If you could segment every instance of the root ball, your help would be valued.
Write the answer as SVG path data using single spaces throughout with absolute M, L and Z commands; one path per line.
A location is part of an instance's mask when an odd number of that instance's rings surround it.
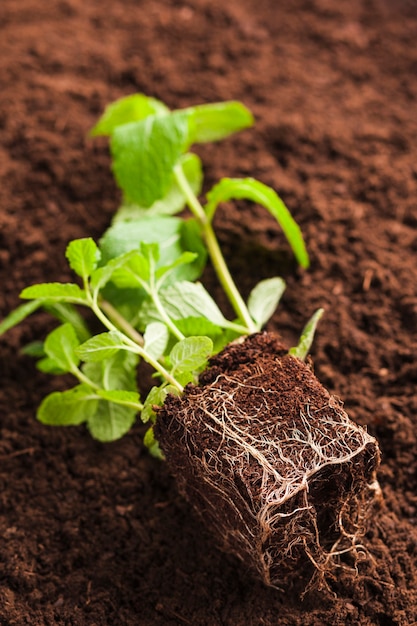
M 229 347 L 211 360 L 210 367 L 201 375 L 199 386 L 188 385 L 182 397 L 169 396 L 158 415 L 155 431 L 179 490 L 187 498 L 217 537 L 221 548 L 234 554 L 259 575 L 266 584 L 280 587 L 292 575 L 310 563 L 314 564 L 316 581 L 322 581 L 336 567 L 355 563 L 363 551 L 361 540 L 366 530 L 366 523 L 378 490 L 376 473 L 379 463 L 379 450 L 376 440 L 349 419 L 340 402 L 326 391 L 305 363 L 290 355 L 276 336 L 268 333 L 259 333 Z

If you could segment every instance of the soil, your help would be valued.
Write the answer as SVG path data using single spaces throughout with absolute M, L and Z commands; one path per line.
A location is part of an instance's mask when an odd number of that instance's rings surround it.
M 379 440 L 382 456 L 379 478 L 385 500 L 365 538 L 374 568 L 359 565 L 357 576 L 341 571 L 330 592 L 309 593 L 301 601 L 298 588 L 282 593 L 253 580 L 244 566 L 222 552 L 175 488 L 166 466 L 149 457 L 141 446 L 142 427 L 138 425 L 121 441 L 105 446 L 91 440 L 83 428 L 55 429 L 40 425 L 34 412 L 42 397 L 65 382 L 40 374 L 18 348 L 52 328 L 48 316 L 41 313 L 1 339 L 0 538 L 0 624 L 9 625 L 249 625 L 406 626 L 417 623 L 417 405 L 416 394 L 417 252 L 417 80 L 417 4 L 415 0 L 292 0 L 288 2 L 244 0 L 158 0 L 154 1 L 2 0 L 0 54 L 0 275 L 2 292 L 0 316 L 17 304 L 20 289 L 34 282 L 71 279 L 63 255 L 68 240 L 77 237 L 102 235 L 120 198 L 110 175 L 106 140 L 88 140 L 87 133 L 108 101 L 140 90 L 176 107 L 231 98 L 243 100 L 257 117 L 256 127 L 220 144 L 201 148 L 208 184 L 223 176 L 254 176 L 277 189 L 302 227 L 313 264 L 307 272 L 295 271 L 279 228 L 263 209 L 244 203 L 219 209 L 216 226 L 236 279 L 246 294 L 259 279 L 282 272 L 289 284 L 280 308 L 267 328 L 280 333 L 287 344 L 293 345 L 306 319 L 320 306 L 326 308 L 312 352 L 317 376 L 331 393 L 343 398 L 348 414 Z M 205 281 L 220 302 L 221 294 L 210 271 Z
M 304 582 L 305 590 L 331 588 L 330 582 L 337 578 L 339 568 L 355 570 L 358 561 L 367 557 L 362 540 L 371 514 L 380 501 L 380 488 L 376 478 L 380 457 L 376 440 L 349 419 L 340 402 L 320 384 L 309 365 L 289 354 L 276 334 L 264 331 L 229 345 L 211 360 L 208 368 L 201 374 L 198 385 L 188 385 L 181 396 L 169 395 L 158 413 L 154 431 L 180 493 L 184 495 L 226 552 L 233 554 L 267 584 L 280 590 Z

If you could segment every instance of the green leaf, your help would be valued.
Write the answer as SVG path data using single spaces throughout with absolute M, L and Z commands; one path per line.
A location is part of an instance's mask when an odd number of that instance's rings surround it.
M 91 338 L 79 346 L 76 350 L 76 354 L 84 361 L 101 361 L 105 359 L 108 359 L 114 355 L 120 350 L 125 350 L 129 349 L 125 342 L 122 334 L 116 331 L 111 331 L 96 335 Z
M 167 216 L 146 216 L 140 219 L 129 222 L 117 222 L 107 230 L 100 243 L 102 254 L 103 263 L 108 263 L 112 259 L 119 257 L 128 252 L 139 250 L 140 242 L 150 244 L 155 243 L 159 245 L 160 258 L 155 268 L 169 265 L 177 260 L 184 251 L 196 252 L 199 256 L 193 263 L 179 266 L 169 275 L 169 282 L 182 279 L 193 280 L 199 276 L 204 266 L 207 255 L 198 230 L 194 224 L 186 227 L 187 222 L 177 217 Z M 92 283 L 96 273 L 109 271 L 100 268 L 93 273 Z M 113 261 L 121 266 L 123 262 Z
M 36 368 L 43 373 L 54 375 L 61 375 L 68 372 L 68 370 L 61 367 L 53 359 L 48 357 L 44 357 L 36 362 Z
M 98 122 L 90 132 L 90 136 L 111 135 L 118 126 L 128 123 L 142 120 L 151 115 L 161 115 L 169 113 L 169 109 L 160 101 L 142 94 L 133 94 L 117 100 L 106 107 L 105 111 Z
M 20 350 L 21 354 L 37 358 L 45 357 L 44 345 L 44 341 L 35 340 L 26 345 Z
M 99 249 L 92 238 L 76 239 L 68 244 L 66 251 L 66 257 L 72 270 L 79 276 L 85 280 L 88 279 L 91 274 L 97 266 L 100 256 Z
M 141 418 L 142 422 L 147 423 L 150 419 L 153 423 L 156 419 L 156 414 L 153 407 L 156 406 L 162 406 L 168 393 L 172 392 L 172 389 L 177 389 L 172 386 L 161 385 L 163 386 L 155 387 L 157 386 L 152 387 L 145 400 L 143 409 L 141 413 Z
M 43 305 L 44 302 L 66 302 L 84 305 L 88 304 L 85 293 L 77 284 L 69 283 L 55 283 L 46 283 L 29 286 L 22 291 L 20 295 L 21 299 L 39 299 Z
M 146 328 L 144 335 L 144 350 L 153 358 L 157 360 L 164 354 L 169 338 L 169 332 L 165 324 L 158 322 L 151 322 Z
M 139 359 L 137 355 L 131 352 L 123 351 L 119 351 L 111 357 L 102 361 L 88 362 L 83 365 L 82 370 L 89 379 L 95 384 L 102 389 L 109 390 L 117 390 L 121 389 L 129 391 L 137 391 L 136 370 Z
M 186 336 L 199 336 L 201 335 L 208 336 L 212 338 L 222 334 L 222 328 L 204 317 L 192 316 L 191 316 L 175 320 L 175 325 L 182 334 Z
M 95 413 L 90 416 L 87 422 L 87 426 L 90 433 L 94 438 L 102 442 L 110 442 L 119 439 L 128 432 L 136 420 L 137 410 L 130 407 L 101 400 L 99 402 Z
M 79 340 L 72 325 L 67 323 L 53 330 L 47 337 L 44 344 L 44 349 L 47 356 L 51 359 L 65 372 L 72 372 L 74 368 L 78 367 L 79 361 L 76 351 L 79 345 Z
M 236 132 L 249 127 L 253 125 L 254 119 L 252 114 L 242 103 L 235 101 L 226 101 L 217 103 L 198 105 L 185 110 L 191 114 L 192 143 L 197 143 L 217 141 L 222 139 Z
M 108 401 L 123 405 L 140 405 L 140 398 L 139 393 L 134 391 L 116 390 L 98 390 L 97 395 L 101 398 Z M 139 411 L 139 406 L 135 408 Z
M 33 301 L 25 303 L 19 306 L 6 316 L 0 324 L 0 336 L 9 330 L 23 321 L 27 317 L 39 308 L 44 303 L 40 300 L 33 300 Z
M 174 345 L 169 356 L 172 367 L 172 371 L 185 372 L 190 372 L 196 370 L 205 364 L 213 349 L 213 343 L 211 339 L 207 337 L 188 337 Z
M 161 301 L 169 316 L 173 319 L 179 319 L 187 317 L 204 317 L 214 324 L 220 327 L 228 327 L 228 322 L 213 299 L 201 283 L 194 283 L 187 281 L 180 281 L 161 290 L 160 295 Z
M 183 252 L 178 258 L 171 263 L 167 265 L 157 268 L 155 275 L 158 280 L 159 286 L 162 282 L 161 279 L 165 280 L 167 276 L 173 272 L 177 268 L 183 265 L 187 265 L 193 262 L 197 257 L 197 253 L 191 252 Z
M 275 277 L 263 280 L 256 285 L 251 292 L 248 299 L 248 309 L 252 319 L 257 323 L 259 330 L 267 322 L 274 313 L 277 307 L 281 297 L 285 289 L 285 283 L 283 279 L 279 277 Z
M 157 440 L 155 439 L 153 427 L 151 426 L 146 432 L 144 438 L 144 444 L 148 449 L 150 454 L 159 460 L 164 460 L 165 458 L 160 448 Z
M 273 189 L 251 178 L 239 179 L 224 178 L 216 185 L 212 189 L 207 195 L 208 202 L 206 206 L 206 212 L 209 219 L 212 219 L 219 203 L 227 201 L 231 199 L 246 199 L 257 203 L 265 207 L 277 221 L 280 225 L 293 251 L 300 266 L 307 268 L 309 265 L 309 259 L 300 229 L 283 202 Z
M 86 421 L 96 410 L 98 404 L 96 394 L 86 385 L 78 385 L 72 389 L 62 392 L 54 392 L 48 395 L 42 402 L 37 412 L 37 419 L 44 424 L 59 426 L 78 425 Z
M 152 204 L 149 208 L 143 207 L 135 203 L 125 199 L 115 215 L 112 222 L 114 224 L 121 221 L 133 221 L 141 218 L 145 215 L 151 216 L 162 215 L 173 215 L 183 210 L 186 203 L 186 199 L 175 178 L 167 192 L 163 197 Z M 201 192 L 203 176 L 202 171 L 201 161 L 198 156 L 192 153 L 186 153 L 180 157 L 179 163 L 181 164 L 185 176 L 194 194 L 198 196 Z
M 189 133 L 189 126 L 188 115 L 180 112 L 164 116 L 150 116 L 142 121 L 129 123 L 115 128 L 111 141 L 111 148 L 113 159 L 113 170 L 117 183 L 129 200 L 149 208 L 156 201 L 164 197 L 170 188 L 173 178 L 173 170 L 187 146 Z
M 115 265 L 115 269 L 111 276 L 111 280 L 117 287 L 124 288 L 142 288 L 146 286 L 150 278 L 150 261 L 140 252 L 135 250 L 123 255 L 125 262 L 120 263 L 121 258 L 109 262 L 108 266 Z
M 313 315 L 307 323 L 303 330 L 298 344 L 296 347 L 292 347 L 288 353 L 302 360 L 305 360 L 313 341 L 316 328 L 318 323 L 324 312 L 324 309 L 318 309 Z
M 81 342 L 86 341 L 91 335 L 91 334 L 83 318 L 72 304 L 60 302 L 53 303 L 44 303 L 44 308 L 52 315 L 58 319 L 61 323 L 70 323 L 73 327 L 80 341 Z

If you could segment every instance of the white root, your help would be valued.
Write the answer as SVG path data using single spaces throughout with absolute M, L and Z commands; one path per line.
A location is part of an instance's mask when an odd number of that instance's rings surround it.
M 203 513 L 212 520 L 225 548 L 243 558 L 248 558 L 267 584 L 279 586 L 281 574 L 299 561 L 301 552 L 314 564 L 316 587 L 325 584 L 325 574 L 336 567 L 348 567 L 350 554 L 353 569 L 366 552 L 360 540 L 364 535 L 370 508 L 379 488 L 375 474 L 379 456 L 376 440 L 361 427 L 353 423 L 336 399 L 325 394 L 325 404 L 316 407 L 307 398 L 297 414 L 292 417 L 277 415 L 276 409 L 285 390 L 262 385 L 266 377 L 258 361 L 247 376 L 219 374 L 198 397 L 198 406 L 183 408 L 174 420 L 182 436 L 182 443 L 193 467 L 196 482 L 177 476 L 182 489 L 192 501 L 194 492 L 198 491 L 199 501 L 204 503 Z M 201 432 L 216 446 L 201 449 Z M 256 397 L 256 402 L 247 402 L 248 397 Z M 222 516 L 228 518 L 222 524 Z M 324 504 L 324 513 L 319 509 Z

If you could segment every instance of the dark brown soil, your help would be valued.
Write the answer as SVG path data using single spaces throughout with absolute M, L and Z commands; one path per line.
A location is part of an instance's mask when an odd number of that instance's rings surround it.
M 351 422 L 338 399 L 330 395 L 317 379 L 309 366 L 287 352 L 279 338 L 274 333 L 262 332 L 231 344 L 210 361 L 210 365 L 200 377 L 199 385 L 188 385 L 182 396 L 169 396 L 157 416 L 155 433 L 180 493 L 185 496 L 226 552 L 233 554 L 259 579 L 280 590 L 304 582 L 306 589 L 328 587 L 338 576 L 339 568 L 355 570 L 359 561 L 367 557 L 363 541 L 369 518 L 380 501 L 380 489 L 376 477 L 380 456 L 376 440 L 363 428 Z
M 321 305 L 326 309 L 313 350 L 316 375 L 332 394 L 342 397 L 349 415 L 379 439 L 382 452 L 380 480 L 385 502 L 366 538 L 376 569 L 360 568 L 357 577 L 342 572 L 333 587 L 338 597 L 326 592 L 309 594 L 301 602 L 297 588 L 284 594 L 253 581 L 243 566 L 221 552 L 177 492 L 165 466 L 148 457 L 142 448 L 140 425 L 118 443 L 103 446 L 91 440 L 83 428 L 55 430 L 38 424 L 33 414 L 42 396 L 63 383 L 38 373 L 29 359 L 18 354 L 19 346 L 41 335 L 51 326 L 47 316 L 39 315 L 1 340 L 0 538 L 0 624 L 22 625 L 255 625 L 408 626 L 417 622 L 417 367 L 416 363 L 417 289 L 417 150 L 417 5 L 415 0 L 265 0 L 195 1 L 71 0 L 2 0 L 0 6 L 0 240 L 1 316 L 18 303 L 19 289 L 35 281 L 69 279 L 63 252 L 71 237 L 99 236 L 108 225 L 119 196 L 110 176 L 106 142 L 86 140 L 86 134 L 107 102 L 138 90 L 161 98 L 174 107 L 229 98 L 241 99 L 257 114 L 257 127 L 221 144 L 202 148 L 209 183 L 223 175 L 252 175 L 277 188 L 302 227 L 312 259 L 312 269 L 303 273 L 292 270 L 278 226 L 260 208 L 244 204 L 219 211 L 216 225 L 237 281 L 246 293 L 261 278 L 284 271 L 289 285 L 280 309 L 269 326 L 292 345 L 307 318 Z M 210 273 L 206 279 L 214 295 L 221 296 Z

